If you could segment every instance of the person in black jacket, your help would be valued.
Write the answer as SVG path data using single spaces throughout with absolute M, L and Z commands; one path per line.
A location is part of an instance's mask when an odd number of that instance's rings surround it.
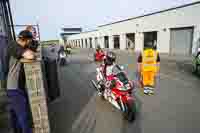
M 11 116 L 12 127 L 15 129 L 21 129 L 21 133 L 32 133 L 32 130 L 29 124 L 29 110 L 28 99 L 27 94 L 25 88 L 25 74 L 23 66 L 23 63 L 19 60 L 23 58 L 28 59 L 34 59 L 35 55 L 33 51 L 29 48 L 29 45 L 31 45 L 33 38 L 32 33 L 26 30 L 23 31 L 21 31 L 17 40 L 10 43 L 8 47 L 9 65 L 9 70 L 7 78 L 7 94 L 9 103 L 9 109 Z

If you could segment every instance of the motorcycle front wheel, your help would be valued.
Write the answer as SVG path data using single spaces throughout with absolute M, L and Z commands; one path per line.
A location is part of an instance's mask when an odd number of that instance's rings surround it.
M 103 92 L 100 91 L 100 87 L 99 89 L 98 86 L 94 80 L 91 80 L 92 84 L 97 91 L 99 97 L 102 97 L 100 98 L 104 100 L 105 99 L 103 95 Z M 101 95 L 100 96 L 100 94 L 101 94 Z
M 64 59 L 60 59 L 59 63 L 61 67 L 62 66 L 65 66 L 66 64 L 66 60 Z
M 123 112 L 123 115 L 124 119 L 128 120 L 129 122 L 133 122 L 135 120 L 136 114 L 136 107 L 135 103 L 132 105 L 125 104 L 125 112 Z

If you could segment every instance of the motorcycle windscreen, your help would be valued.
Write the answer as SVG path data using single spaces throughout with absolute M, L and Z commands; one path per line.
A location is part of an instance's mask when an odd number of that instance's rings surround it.
M 129 81 L 125 74 L 122 72 L 119 73 L 115 76 L 125 85 L 129 83 Z
M 113 67 L 112 71 L 115 76 L 116 74 L 116 76 L 123 84 L 127 84 L 129 81 L 125 74 L 122 70 L 118 65 L 117 65 Z

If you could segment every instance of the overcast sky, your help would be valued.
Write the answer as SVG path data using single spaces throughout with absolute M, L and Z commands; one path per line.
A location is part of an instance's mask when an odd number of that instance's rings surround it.
M 58 39 L 62 27 L 82 27 L 84 31 L 94 29 L 99 25 L 105 24 L 119 20 L 137 16 L 152 12 L 161 10 L 181 5 L 193 2 L 198 0 L 10 0 L 11 4 L 14 22 L 16 24 L 36 24 L 37 22 L 40 24 L 41 36 L 42 40 L 54 39 Z

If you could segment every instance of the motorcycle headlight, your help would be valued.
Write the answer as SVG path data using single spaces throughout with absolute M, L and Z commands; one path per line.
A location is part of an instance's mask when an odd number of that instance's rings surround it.
M 125 91 L 128 90 L 124 87 L 119 87 L 118 89 L 121 91 Z
M 119 87 L 118 89 L 121 91 L 126 91 L 130 89 L 130 87 L 129 87 L 123 86 L 125 87 Z

